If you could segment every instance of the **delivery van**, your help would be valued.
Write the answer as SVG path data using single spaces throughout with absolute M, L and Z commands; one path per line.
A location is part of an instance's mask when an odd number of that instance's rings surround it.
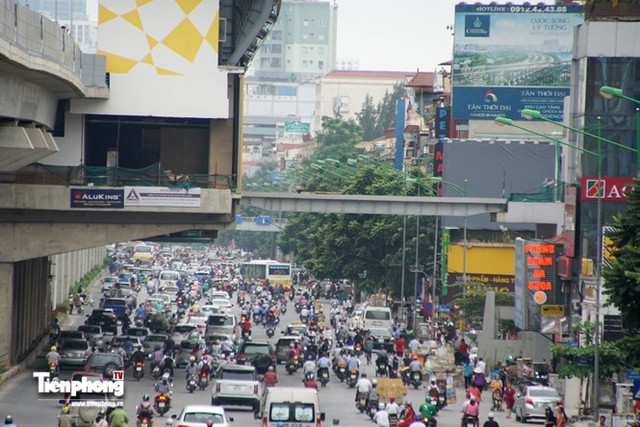
M 325 412 L 320 412 L 318 394 L 315 389 L 295 387 L 268 387 L 264 396 L 260 411 L 254 414 L 256 418 L 261 420 L 261 427 L 277 427 L 278 423 L 283 423 L 290 426 L 294 425 L 301 427 L 320 427 L 325 418 Z
M 390 329 L 393 327 L 393 323 L 392 314 L 390 308 L 386 307 L 372 306 L 368 306 L 364 309 L 364 313 L 362 323 L 362 327 L 365 331 L 371 328 L 379 328 Z

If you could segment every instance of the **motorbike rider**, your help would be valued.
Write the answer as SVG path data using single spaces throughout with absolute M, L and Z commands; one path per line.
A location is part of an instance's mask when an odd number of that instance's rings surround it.
M 376 378 L 371 379 L 371 388 L 368 394 L 366 403 L 367 407 L 369 406 L 370 402 L 374 401 L 379 402 L 379 396 L 376 389 L 378 382 Z
M 468 402 L 465 403 L 462 410 L 463 414 L 461 426 L 464 427 L 466 418 L 471 417 L 474 421 L 476 426 L 478 425 L 479 405 L 476 401 L 475 395 L 471 395 Z
M 347 362 L 347 366 L 350 371 L 353 370 L 359 371 L 360 363 L 360 361 L 352 352 L 347 359 L 346 364 Z
M 204 376 L 205 377 L 209 380 L 211 371 L 211 366 L 209 362 L 209 357 L 205 354 L 198 363 L 197 368 L 197 372 L 200 377 Z
M 376 363 L 376 367 L 378 370 L 382 366 L 389 366 L 389 357 L 386 351 L 379 351 L 375 363 Z
M 164 353 L 159 345 L 156 345 L 154 351 L 151 355 L 152 366 L 154 367 L 160 365 L 164 357 Z
M 368 379 L 366 374 L 364 372 L 360 378 L 357 382 L 355 387 L 356 391 L 355 399 L 356 403 L 360 394 L 363 394 L 368 397 L 370 392 L 373 387 L 372 383 Z
M 146 356 L 144 352 L 143 353 L 142 348 L 139 344 L 135 346 L 135 350 L 131 355 L 131 360 L 132 360 L 134 364 L 138 362 L 140 362 L 144 363 Z
M 47 361 L 47 365 L 50 366 L 54 363 L 56 371 L 56 376 L 59 372 L 59 368 L 60 356 L 55 345 L 54 345 L 50 347 L 50 352 L 47 353 L 46 357 L 45 357 Z
M 413 356 L 411 363 L 409 364 L 409 368 L 412 376 L 416 371 L 419 375 L 420 381 L 422 381 L 422 366 L 420 362 L 419 361 L 417 356 Z
M 160 365 L 162 370 L 164 374 L 168 373 L 170 378 L 174 378 L 174 362 L 170 355 L 166 353 Z
M 246 333 L 249 337 L 251 334 L 251 323 L 247 317 L 241 324 L 241 327 L 243 335 Z
M 483 425 L 483 427 L 499 427 L 499 425 L 494 419 L 494 413 L 492 412 L 491 411 L 488 415 L 488 419 Z
M 386 411 L 384 403 L 380 402 L 378 407 L 378 411 L 376 413 L 373 418 L 373 422 L 375 422 L 377 427 L 388 427 L 390 424 L 389 417 L 389 413 Z
M 400 413 L 400 407 L 395 401 L 395 397 L 391 396 L 389 399 L 389 403 L 387 404 L 385 409 L 389 416 L 393 416 L 398 417 Z
M 277 380 L 277 375 L 275 371 L 273 366 L 269 366 L 267 371 L 263 376 L 266 388 L 267 387 L 275 387 L 278 381 Z
M 150 397 L 148 394 L 144 394 L 141 402 L 136 408 L 136 416 L 140 421 L 143 417 L 147 417 L 150 421 L 154 417 L 159 415 L 155 409 L 150 401 Z
M 308 357 L 303 366 L 303 376 L 305 377 L 310 374 L 310 375 L 314 375 L 317 370 L 316 364 L 313 358 L 312 357 Z
M 325 353 L 319 358 L 317 363 L 318 367 L 318 376 L 320 376 L 321 370 L 326 369 L 328 373 L 330 368 L 331 364 L 330 360 Z
M 412 406 L 412 402 L 410 401 L 406 401 L 405 403 L 404 420 L 398 424 L 398 427 L 409 427 L 415 420 L 416 413 L 415 412 Z
M 423 418 L 427 418 L 431 419 L 431 418 L 435 417 L 436 409 L 436 407 L 432 404 L 431 403 L 429 396 L 426 396 L 425 399 L 424 403 L 420 406 L 419 411 Z
M 304 382 L 305 388 L 314 388 L 312 389 L 318 390 L 318 385 L 316 381 L 315 380 L 315 376 L 313 372 L 305 376 L 305 378 Z
M 96 418 L 92 424 L 91 427 L 109 427 L 109 424 L 106 418 L 106 413 L 104 409 L 98 413 L 98 414 Z
M 155 389 L 156 393 L 155 398 L 156 399 L 162 394 L 169 394 L 171 390 L 172 385 L 169 380 L 168 374 L 164 374 L 161 381 L 155 385 Z
M 191 377 L 195 376 L 198 370 L 198 367 L 196 363 L 196 359 L 195 356 L 190 356 L 190 360 L 185 369 L 186 373 L 186 378 L 187 380 Z

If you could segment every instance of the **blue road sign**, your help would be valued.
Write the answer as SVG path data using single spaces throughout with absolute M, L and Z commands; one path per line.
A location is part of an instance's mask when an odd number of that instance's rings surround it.
M 635 379 L 633 383 L 632 393 L 633 397 L 633 400 L 640 400 L 640 379 Z

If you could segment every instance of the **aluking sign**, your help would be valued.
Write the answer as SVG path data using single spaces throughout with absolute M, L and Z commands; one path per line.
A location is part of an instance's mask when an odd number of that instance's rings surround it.
M 487 5 L 463 3 L 455 6 L 454 50 L 452 71 L 453 85 L 453 118 L 457 120 L 493 120 L 501 115 L 519 121 L 521 110 L 526 108 L 540 111 L 544 116 L 554 120 L 562 120 L 564 98 L 569 95 L 569 84 L 574 28 L 583 22 L 583 5 Z

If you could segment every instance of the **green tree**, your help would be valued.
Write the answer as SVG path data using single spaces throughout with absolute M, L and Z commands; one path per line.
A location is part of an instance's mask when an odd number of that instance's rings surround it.
M 401 216 L 387 216 L 344 214 L 296 214 L 291 217 L 284 232 L 280 235 L 280 246 L 284 253 L 294 253 L 296 260 L 309 268 L 317 277 L 333 279 L 344 278 L 355 280 L 367 290 L 375 290 L 387 287 L 398 290 L 400 284 L 401 268 L 405 268 L 408 289 L 412 289 L 411 275 L 408 267 L 414 263 L 415 255 L 415 241 L 417 233 L 422 264 L 428 264 L 432 255 L 433 229 L 433 218 L 421 218 L 419 233 L 415 228 L 415 217 L 407 217 L 407 243 L 405 247 L 405 266 L 401 265 L 403 228 Z M 366 164 L 358 167 L 341 191 L 346 194 L 400 195 L 404 194 L 415 195 L 418 189 L 414 183 L 407 185 L 402 174 L 397 171 L 374 164 Z M 357 277 L 366 269 L 367 275 L 364 280 Z
M 395 127 L 396 113 L 396 101 L 405 97 L 405 88 L 403 83 L 396 83 L 394 86 L 390 94 L 387 90 L 382 100 L 378 104 L 376 110 L 377 115 L 376 124 L 376 135 L 383 135 L 387 129 Z
M 486 293 L 495 289 L 482 283 L 470 282 L 466 284 L 459 282 L 450 287 L 460 289 L 459 295 L 454 299 L 454 303 L 459 305 L 465 324 L 480 326 L 482 325 L 477 325 L 478 319 L 482 319 L 484 316 Z M 514 306 L 514 294 L 510 292 L 495 292 L 495 302 L 496 306 Z M 466 286 L 464 298 L 462 296 L 462 288 Z
M 372 140 L 381 135 L 377 133 L 376 125 L 377 115 L 376 108 L 373 103 L 373 99 L 368 93 L 367 95 L 361 109 L 356 115 L 359 124 L 363 130 L 363 140 L 368 141 Z
M 311 157 L 311 161 L 322 160 L 329 158 L 340 160 L 345 160 L 356 153 L 355 145 L 362 141 L 362 128 L 352 119 L 346 121 L 339 118 L 335 118 L 323 116 L 321 128 L 318 132 L 316 138 L 318 145 L 316 149 Z
M 614 218 L 615 231 L 611 234 L 612 246 L 611 252 L 613 257 L 610 268 L 603 265 L 604 289 L 604 294 L 608 297 L 608 301 L 619 309 L 626 326 L 635 329 L 640 327 L 640 192 L 638 186 L 639 182 L 636 178 L 633 191 L 629 192 L 626 210 Z

